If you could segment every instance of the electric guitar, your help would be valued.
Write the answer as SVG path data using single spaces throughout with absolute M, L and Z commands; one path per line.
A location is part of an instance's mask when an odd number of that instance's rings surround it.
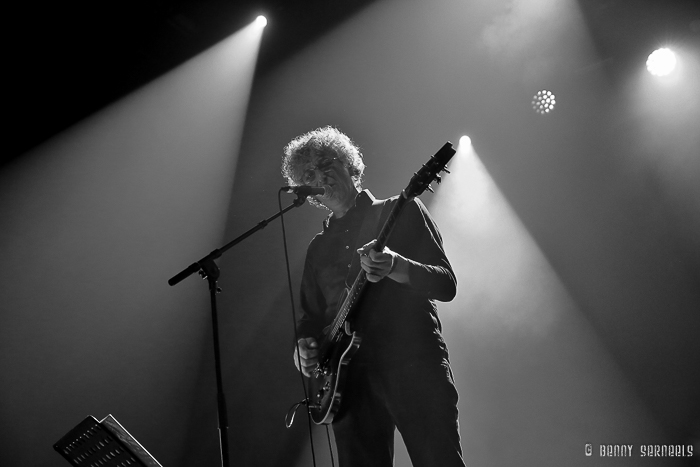
M 361 269 L 343 300 L 333 321 L 324 331 L 319 340 L 319 362 L 307 380 L 307 390 L 309 411 L 315 424 L 330 424 L 340 407 L 347 368 L 353 356 L 360 346 L 362 337 L 350 329 L 348 319 L 354 311 L 368 281 L 364 270 Z M 433 191 L 429 184 L 433 181 L 440 183 L 441 179 L 440 172 L 448 172 L 445 166 L 455 153 L 451 143 L 447 142 L 436 154 L 431 157 L 411 179 L 407 187 L 403 190 L 378 235 L 374 250 L 379 251 L 383 250 L 402 210 L 405 205 L 426 190 Z

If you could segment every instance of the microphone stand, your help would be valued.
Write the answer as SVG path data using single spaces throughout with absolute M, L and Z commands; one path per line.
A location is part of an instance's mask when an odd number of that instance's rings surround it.
M 228 439 L 228 425 L 227 410 L 223 386 L 221 366 L 219 338 L 216 298 L 216 294 L 221 292 L 217 285 L 217 281 L 220 275 L 220 271 L 214 260 L 221 257 L 223 253 L 254 233 L 264 228 L 273 220 L 294 208 L 303 205 L 306 199 L 306 195 L 298 194 L 297 199 L 285 209 L 268 218 L 261 221 L 255 226 L 225 245 L 213 251 L 168 280 L 170 287 L 175 285 L 195 272 L 199 272 L 200 276 L 208 281 L 210 295 L 213 332 L 213 340 L 217 390 L 217 402 L 221 458 L 223 467 L 230 467 Z

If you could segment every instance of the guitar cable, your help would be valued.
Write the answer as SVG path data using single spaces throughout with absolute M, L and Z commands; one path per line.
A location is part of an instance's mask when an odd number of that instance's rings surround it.
M 309 404 L 309 399 L 303 374 L 301 370 L 300 349 L 299 350 L 298 336 L 296 326 L 296 312 L 295 305 L 288 253 L 285 224 L 281 199 L 282 189 L 278 193 L 278 203 L 279 207 L 285 259 L 288 285 L 291 302 L 291 314 L 298 368 L 302 387 L 304 394 L 304 400 L 294 405 L 290 412 L 293 412 L 290 422 L 289 417 L 289 411 L 285 418 L 286 428 L 290 428 L 293 422 L 296 411 L 301 405 L 307 405 L 307 419 L 309 434 L 310 447 L 313 466 L 316 467 L 316 460 L 312 429 L 313 429 Z M 329 444 L 330 446 L 330 436 L 327 429 Z M 333 457 L 331 449 L 331 459 Z

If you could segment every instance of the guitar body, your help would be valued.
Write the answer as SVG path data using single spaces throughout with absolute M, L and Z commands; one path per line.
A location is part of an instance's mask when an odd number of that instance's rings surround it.
M 327 349 L 321 357 L 321 361 L 308 381 L 307 388 L 309 400 L 309 409 L 313 422 L 317 424 L 331 424 L 341 405 L 348 366 L 353 356 L 359 348 L 362 339 L 356 332 L 350 335 L 343 333 L 337 342 L 332 342 L 320 346 Z

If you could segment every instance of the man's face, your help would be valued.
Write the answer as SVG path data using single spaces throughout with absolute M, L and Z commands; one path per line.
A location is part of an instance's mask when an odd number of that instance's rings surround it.
M 297 180 L 304 185 L 319 187 L 325 187 L 327 192 L 325 196 L 317 196 L 316 199 L 334 212 L 344 212 L 352 205 L 357 194 L 351 175 L 340 159 L 335 154 L 328 152 L 314 152 L 309 160 L 301 166 Z

